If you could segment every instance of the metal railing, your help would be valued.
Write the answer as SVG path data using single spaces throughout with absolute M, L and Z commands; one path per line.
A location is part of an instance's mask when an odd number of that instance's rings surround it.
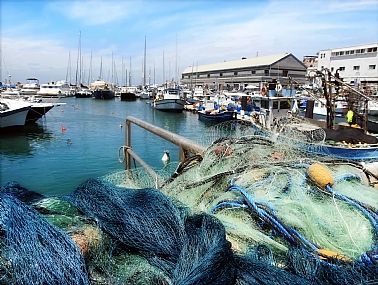
M 119 150 L 123 150 L 124 159 L 119 161 L 122 163 L 126 161 L 125 169 L 130 172 L 131 168 L 131 157 L 142 166 L 151 177 L 153 177 L 156 182 L 156 184 L 160 184 L 163 180 L 151 167 L 132 150 L 131 141 L 131 123 L 132 123 L 162 138 L 180 147 L 179 157 L 179 161 L 182 162 L 189 158 L 191 154 L 198 155 L 202 155 L 206 148 L 203 146 L 191 140 L 156 126 L 131 116 L 126 117 L 125 146 L 121 146 Z

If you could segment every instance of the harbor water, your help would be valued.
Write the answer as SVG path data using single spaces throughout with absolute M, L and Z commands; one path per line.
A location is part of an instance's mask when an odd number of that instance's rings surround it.
M 10 181 L 16 181 L 24 187 L 43 194 L 51 195 L 71 193 L 76 187 L 88 179 L 102 176 L 125 169 L 125 164 L 119 163 L 118 152 L 119 148 L 125 144 L 125 121 L 127 116 L 132 116 L 145 121 L 192 140 L 199 142 L 207 125 L 198 119 L 198 115 L 190 112 L 177 113 L 167 113 L 156 110 L 146 100 L 122 101 L 118 98 L 111 100 L 98 100 L 90 98 L 78 98 L 71 97 L 58 99 L 45 99 L 46 102 L 54 102 L 65 103 L 65 105 L 57 106 L 52 109 L 35 124 L 26 125 L 22 131 L 1 135 L 0 143 L 1 155 L 1 186 Z M 161 160 L 165 150 L 169 150 L 172 162 L 178 161 L 179 147 L 137 126 L 132 124 L 131 129 L 131 144 L 134 151 L 155 170 L 172 167 L 174 163 L 166 164 Z

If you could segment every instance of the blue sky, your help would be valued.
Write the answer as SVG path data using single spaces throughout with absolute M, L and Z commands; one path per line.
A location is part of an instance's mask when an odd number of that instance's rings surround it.
M 129 78 L 131 70 L 131 84 L 141 84 L 145 36 L 147 41 L 146 64 L 147 83 L 162 83 L 164 79 L 169 80 L 180 76 L 182 71 L 190 66 L 201 65 L 266 55 L 289 52 L 301 60 L 306 55 L 315 55 L 318 50 L 378 42 L 378 0 L 347 1 L 324 0 L 238 1 L 227 0 L 207 1 L 164 0 L 128 1 L 17 1 L 1 0 L 1 80 L 7 79 L 10 74 L 12 80 L 25 83 L 27 77 L 38 77 L 41 83 L 65 79 L 75 84 L 79 41 L 79 32 L 81 32 L 81 52 L 83 60 L 85 84 L 88 80 L 92 52 L 92 79 L 96 80 L 100 74 L 100 69 L 102 61 L 102 78 L 109 81 L 112 77 L 112 57 L 115 68 L 112 78 L 120 84 L 125 83 L 126 71 Z

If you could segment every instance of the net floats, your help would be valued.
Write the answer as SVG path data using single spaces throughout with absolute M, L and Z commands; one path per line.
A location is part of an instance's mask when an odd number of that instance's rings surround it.
M 332 186 L 334 184 L 334 180 L 332 175 L 328 168 L 323 165 L 317 163 L 310 165 L 311 166 L 307 169 L 307 173 L 311 180 L 321 187 L 325 187 L 328 185 Z

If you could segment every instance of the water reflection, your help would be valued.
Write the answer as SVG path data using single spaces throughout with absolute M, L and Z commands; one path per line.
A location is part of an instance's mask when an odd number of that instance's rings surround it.
M 0 152 L 2 156 L 16 157 L 21 156 L 28 157 L 33 156 L 33 152 L 36 146 L 36 143 L 40 141 L 46 141 L 51 140 L 53 136 L 52 132 L 47 129 L 44 125 L 34 123 L 25 125 L 22 129 L 16 132 L 2 133 L 0 139 Z

